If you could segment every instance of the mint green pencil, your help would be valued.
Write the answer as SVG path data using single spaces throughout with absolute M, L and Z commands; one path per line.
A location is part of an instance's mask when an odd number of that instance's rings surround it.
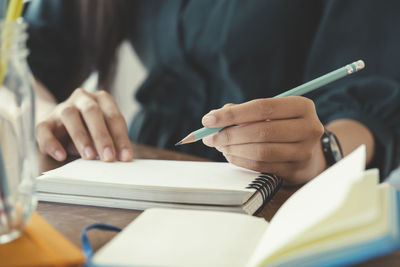
M 275 98 L 283 97 L 288 96 L 299 96 L 305 94 L 339 79 L 353 73 L 358 71 L 364 68 L 366 64 L 361 60 L 357 60 L 359 61 L 354 62 L 336 70 L 308 82 L 285 92 L 275 96 Z M 227 127 L 209 128 L 204 127 L 191 133 L 175 145 L 180 145 L 195 142 L 205 137 L 220 131 Z

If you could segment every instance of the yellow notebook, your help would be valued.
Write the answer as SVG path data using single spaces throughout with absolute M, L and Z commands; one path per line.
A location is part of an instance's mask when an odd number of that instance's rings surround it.
M 80 249 L 75 246 L 49 224 L 36 212 L 34 212 L 27 226 L 23 235 L 19 238 L 7 244 L 0 245 L 0 267 L 24 267 L 39 266 L 43 267 L 50 266 L 66 266 L 82 264 L 85 261 L 84 256 Z

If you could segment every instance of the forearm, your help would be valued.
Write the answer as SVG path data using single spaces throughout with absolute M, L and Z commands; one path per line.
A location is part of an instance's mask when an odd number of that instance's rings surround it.
M 56 99 L 54 97 L 48 90 L 40 81 L 36 80 L 35 81 L 35 102 L 36 111 L 35 109 L 36 119 L 35 117 L 36 122 L 39 122 L 46 118 L 55 107 L 57 103 Z
M 375 149 L 375 141 L 372 133 L 366 126 L 359 122 L 354 120 L 348 119 L 339 119 L 331 122 L 325 125 L 326 129 L 334 133 L 337 137 L 339 141 L 343 151 L 344 157 L 350 153 L 355 149 L 362 144 L 366 144 L 366 149 L 367 157 L 366 155 L 367 164 L 369 164 L 373 158 Z

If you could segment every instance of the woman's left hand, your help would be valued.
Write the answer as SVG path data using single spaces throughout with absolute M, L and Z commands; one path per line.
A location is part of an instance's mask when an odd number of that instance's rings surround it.
M 323 125 L 318 118 L 313 101 L 304 97 L 292 96 L 290 97 L 257 99 L 241 104 L 229 104 L 220 109 L 212 111 L 204 116 L 202 122 L 205 127 L 221 127 L 234 125 L 202 140 L 206 146 L 214 147 L 224 155 L 227 160 L 235 165 L 260 172 L 273 173 L 283 178 L 286 184 L 299 184 L 307 182 L 320 173 L 327 167 L 322 151 L 320 139 L 324 131 Z

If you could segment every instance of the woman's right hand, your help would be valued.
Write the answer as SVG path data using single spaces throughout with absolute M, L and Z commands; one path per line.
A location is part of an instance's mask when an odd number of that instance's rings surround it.
M 107 92 L 101 91 L 90 93 L 80 88 L 75 90 L 67 100 L 57 105 L 48 117 L 37 123 L 36 130 L 36 138 L 41 152 L 49 155 L 59 161 L 65 160 L 68 154 L 78 154 L 85 159 L 94 159 L 98 156 L 102 161 L 113 161 L 116 159 L 123 161 L 131 161 L 133 157 L 133 150 L 127 133 L 127 129 L 125 121 L 115 102 Z

